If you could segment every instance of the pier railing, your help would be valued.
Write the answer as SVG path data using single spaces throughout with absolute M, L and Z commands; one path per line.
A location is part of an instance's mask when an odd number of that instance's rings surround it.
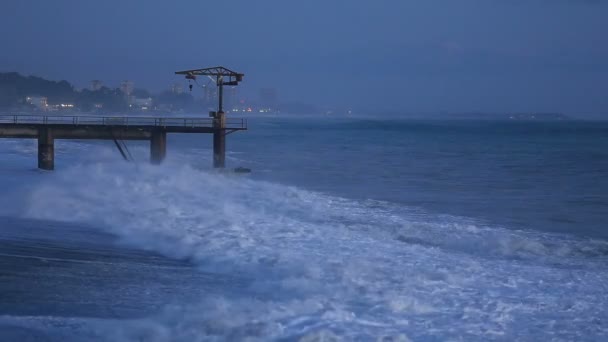
M 144 126 L 167 127 L 206 128 L 213 128 L 213 118 L 161 117 L 147 117 L 105 116 L 71 116 L 49 115 L 0 115 L 0 124 L 49 125 L 73 125 L 118 126 Z M 247 121 L 243 118 L 226 118 L 225 128 L 230 129 L 247 129 Z

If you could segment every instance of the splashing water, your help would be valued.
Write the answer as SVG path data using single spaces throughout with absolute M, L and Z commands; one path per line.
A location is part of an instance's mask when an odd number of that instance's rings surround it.
M 99 226 L 119 236 L 124 243 L 159 252 L 171 257 L 189 259 L 202 271 L 229 277 L 218 295 L 200 298 L 200 302 L 170 306 L 159 314 L 140 320 L 94 323 L 95 327 L 111 340 L 207 340 L 211 338 L 231 340 L 248 338 L 260 340 L 301 338 L 307 340 L 361 339 L 423 340 L 448 339 L 476 340 L 499 339 L 509 340 L 525 337 L 531 339 L 600 340 L 608 337 L 606 284 L 608 247 L 605 242 L 580 239 L 569 236 L 508 230 L 484 226 L 472 220 L 449 216 L 433 216 L 420 210 L 377 201 L 354 201 L 286 186 L 197 170 L 188 165 L 171 163 L 158 167 L 141 165 L 136 169 L 129 165 L 108 163 L 76 166 L 49 176 L 31 193 L 26 214 L 30 218 L 82 222 Z

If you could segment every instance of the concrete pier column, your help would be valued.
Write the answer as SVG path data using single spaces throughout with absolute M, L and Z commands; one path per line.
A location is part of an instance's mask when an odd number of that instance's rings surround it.
M 213 137 L 213 164 L 215 168 L 225 168 L 226 139 L 224 127 L 225 129 L 225 113 L 220 111 L 216 113 L 213 123 L 214 130 Z
M 157 130 L 152 132 L 150 143 L 150 153 L 151 163 L 157 165 L 162 163 L 166 156 L 166 132 L 161 130 Z
M 46 170 L 54 170 L 54 140 L 51 128 L 45 127 L 40 127 L 38 133 L 38 168 Z

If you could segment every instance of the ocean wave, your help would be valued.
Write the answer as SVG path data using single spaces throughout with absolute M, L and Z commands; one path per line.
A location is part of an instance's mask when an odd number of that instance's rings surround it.
M 350 339 L 392 338 L 402 336 L 413 339 L 459 337 L 467 340 L 506 339 L 540 336 L 573 339 L 608 336 L 608 326 L 601 320 L 606 316 L 604 288 L 608 271 L 605 265 L 606 243 L 567 236 L 517 231 L 484 226 L 463 218 L 431 215 L 420 210 L 377 201 L 356 201 L 231 175 L 199 170 L 188 165 L 169 162 L 159 167 L 113 163 L 85 164 L 68 168 L 47 177 L 30 195 L 25 217 L 41 219 L 84 222 L 99 226 L 119 236 L 123 242 L 173 257 L 192 260 L 203 271 L 234 276 L 248 285 L 225 284 L 224 295 L 201 299 L 200 303 L 177 306 L 147 319 L 121 323 L 108 329 L 119 339 L 146 339 L 153 326 L 160 335 L 186 341 L 209 338 L 242 339 L 316 338 L 320 336 L 334 336 Z

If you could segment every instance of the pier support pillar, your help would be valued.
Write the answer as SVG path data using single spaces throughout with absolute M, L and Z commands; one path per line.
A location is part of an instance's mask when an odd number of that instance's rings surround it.
M 38 168 L 45 170 L 54 170 L 54 140 L 51 128 L 46 127 L 44 128 L 39 128 L 38 137 Z
M 153 131 L 151 135 L 150 146 L 150 151 L 151 163 L 157 165 L 162 163 L 166 156 L 166 132 L 158 130 L 159 131 Z
M 213 164 L 215 168 L 225 168 L 226 139 L 225 130 L 225 113 L 221 111 L 216 113 L 213 122 L 214 129 L 213 136 Z

